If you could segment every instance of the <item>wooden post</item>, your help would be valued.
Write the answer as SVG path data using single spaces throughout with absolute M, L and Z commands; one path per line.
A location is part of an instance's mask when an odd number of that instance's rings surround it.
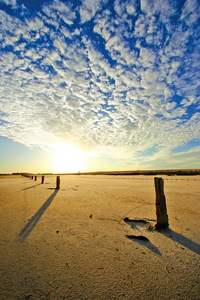
M 60 189 L 60 176 L 57 176 L 56 185 L 56 189 Z
M 33 176 L 31 176 L 32 181 L 33 180 Z
M 41 184 L 45 183 L 44 182 L 44 176 L 42 176 Z
M 37 176 L 35 176 L 35 181 L 37 181 Z
M 156 195 L 156 209 L 157 221 L 156 226 L 155 224 L 156 229 L 164 229 L 169 227 L 167 212 L 166 203 L 164 192 L 164 180 L 161 178 L 155 177 L 154 179 Z

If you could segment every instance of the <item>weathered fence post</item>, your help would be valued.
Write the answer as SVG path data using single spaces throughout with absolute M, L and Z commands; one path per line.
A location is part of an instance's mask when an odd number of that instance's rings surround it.
M 37 176 L 35 176 L 35 181 L 37 181 Z
M 168 228 L 169 225 L 168 220 L 167 212 L 166 203 L 164 192 L 164 180 L 161 178 L 155 177 L 154 179 L 156 195 L 156 209 L 157 221 L 156 226 L 155 224 L 156 229 L 163 229 Z
M 42 176 L 41 184 L 45 183 L 44 182 L 44 176 Z
M 56 189 L 60 189 L 60 176 L 57 176 L 56 183 Z

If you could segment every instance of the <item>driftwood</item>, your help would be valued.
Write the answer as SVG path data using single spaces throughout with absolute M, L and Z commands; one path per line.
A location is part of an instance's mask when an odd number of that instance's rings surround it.
M 136 222 L 143 223 L 147 223 L 149 222 L 145 219 L 130 219 L 127 217 L 125 217 L 124 220 L 126 222 Z
M 155 177 L 154 179 L 156 195 L 156 208 L 157 222 L 155 226 L 156 229 L 164 229 L 169 227 L 168 218 L 167 212 L 166 203 L 164 192 L 164 182 L 162 178 Z
M 127 238 L 131 239 L 135 239 L 149 241 L 148 238 L 142 235 L 135 235 L 131 234 L 133 235 L 126 235 Z

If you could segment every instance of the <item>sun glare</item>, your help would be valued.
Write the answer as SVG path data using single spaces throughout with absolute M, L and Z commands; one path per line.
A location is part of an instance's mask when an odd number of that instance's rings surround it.
M 54 169 L 58 172 L 67 173 L 75 173 L 79 171 L 83 171 L 84 168 L 86 164 L 86 157 L 85 153 L 72 144 L 61 144 L 56 147 L 53 158 L 53 165 Z

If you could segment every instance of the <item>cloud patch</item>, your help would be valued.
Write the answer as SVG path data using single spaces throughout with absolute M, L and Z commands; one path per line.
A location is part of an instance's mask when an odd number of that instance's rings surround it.
M 126 157 L 133 162 L 140 157 L 139 153 L 148 149 L 154 149 L 148 162 L 170 154 L 173 149 L 200 137 L 199 114 L 199 78 L 200 71 L 199 54 L 199 5 L 197 1 L 186 1 L 182 7 L 178 7 L 178 2 L 166 2 L 161 6 L 159 1 L 136 1 L 116 1 L 112 4 L 106 0 L 84 1 L 77 5 L 57 0 L 50 2 L 44 2 L 39 11 L 31 12 L 29 7 L 26 17 L 17 14 L 15 9 L 21 6 L 12 0 L 13 14 L 1 7 L 0 14 L 1 25 L 0 36 L 1 41 L 0 74 L 1 78 L 0 91 L 0 134 L 29 146 L 49 147 L 61 141 L 77 143 L 89 151 L 97 151 L 112 156 L 116 149 L 119 149 L 117 157 Z M 9 5 L 5 0 L 3 5 Z M 195 6 L 195 13 L 191 10 Z

